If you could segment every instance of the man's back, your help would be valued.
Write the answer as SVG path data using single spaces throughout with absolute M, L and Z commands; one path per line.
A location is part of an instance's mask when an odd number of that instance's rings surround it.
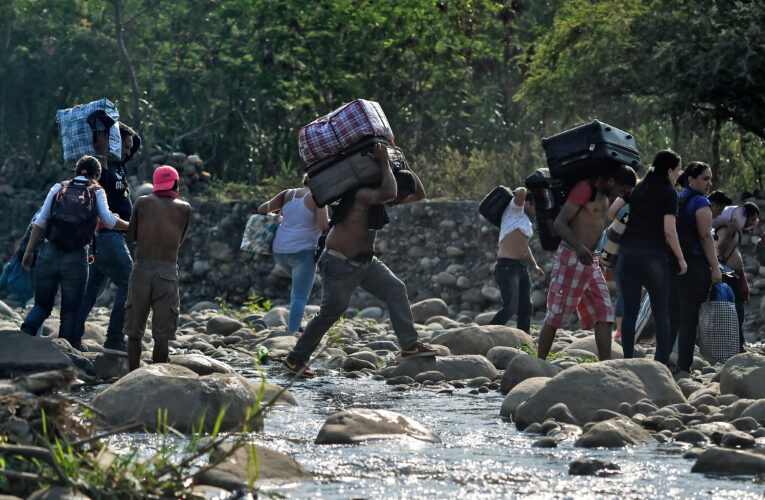
M 177 262 L 178 250 L 186 236 L 189 225 L 191 213 L 191 207 L 188 203 L 178 199 L 151 194 L 138 198 L 134 206 L 127 237 L 128 242 L 136 242 L 136 261 L 146 260 L 169 261 Z

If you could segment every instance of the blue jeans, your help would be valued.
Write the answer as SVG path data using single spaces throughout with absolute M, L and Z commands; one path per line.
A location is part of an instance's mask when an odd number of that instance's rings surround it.
M 86 288 L 79 309 L 76 326 L 74 333 L 74 342 L 80 342 L 84 333 L 84 325 L 97 299 L 106 288 L 110 280 L 114 283 L 117 289 L 107 331 L 107 339 L 124 341 L 125 303 L 127 298 L 129 278 L 133 268 L 133 263 L 124 238 L 121 233 L 102 230 L 96 238 L 95 259 L 91 266 Z
M 624 314 L 624 305 L 623 294 L 621 290 L 621 285 L 618 273 L 617 271 L 618 267 L 618 259 L 617 262 L 617 268 L 612 269 L 612 276 L 616 287 L 617 293 L 617 299 L 614 304 L 614 313 L 615 317 L 619 318 L 623 318 Z
M 529 333 L 530 328 L 530 321 L 532 310 L 532 305 L 530 299 L 530 293 L 531 289 L 529 273 L 524 262 L 520 260 L 508 258 L 498 258 L 494 270 L 494 277 L 500 289 L 503 302 L 502 308 L 491 319 L 490 324 L 497 325 L 504 325 L 517 311 L 517 328 Z
M 621 245 L 617 268 L 617 272 L 624 304 L 624 313 L 622 325 L 622 346 L 625 358 L 632 358 L 634 354 L 635 328 L 640 307 L 642 287 L 645 287 L 649 295 L 650 303 L 656 326 L 656 350 L 654 359 L 664 364 L 668 364 L 672 345 L 670 331 L 669 308 L 670 273 L 668 257 L 665 249 L 653 247 L 649 245 Z
M 292 281 L 290 309 L 288 329 L 289 333 L 299 331 L 307 303 L 313 285 L 316 268 L 316 263 L 314 257 L 314 248 L 293 253 L 274 253 L 274 258 L 277 263 L 291 271 Z
M 83 248 L 71 251 L 62 251 L 56 248 L 52 243 L 46 242 L 41 248 L 33 271 L 35 286 L 35 305 L 29 313 L 21 327 L 22 332 L 35 336 L 38 329 L 49 316 L 53 308 L 56 295 L 60 284 L 61 290 L 61 304 L 59 337 L 66 339 L 72 343 L 78 311 L 88 277 L 87 250 Z

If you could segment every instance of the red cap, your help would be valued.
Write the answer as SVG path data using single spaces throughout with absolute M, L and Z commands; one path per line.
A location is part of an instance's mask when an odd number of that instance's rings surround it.
M 153 192 L 171 190 L 176 182 L 179 178 L 179 175 L 175 168 L 167 165 L 162 165 L 156 169 L 153 175 Z

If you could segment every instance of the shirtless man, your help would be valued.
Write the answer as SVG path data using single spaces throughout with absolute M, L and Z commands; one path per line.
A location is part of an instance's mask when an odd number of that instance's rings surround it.
M 607 285 L 594 253 L 601 236 L 610 198 L 621 195 L 636 185 L 636 174 L 629 166 L 621 166 L 611 171 L 608 177 L 603 176 L 594 181 L 584 180 L 574 186 L 554 223 L 554 227 L 563 240 L 554 256 L 545 322 L 540 332 L 538 346 L 538 357 L 545 360 L 550 351 L 557 329 L 566 324 L 574 310 L 578 311 L 581 329 L 593 328 L 600 361 L 610 359 L 611 335 L 611 324 L 614 320 L 614 314 Z
M 435 356 L 436 351 L 418 341 L 418 334 L 415 328 L 405 286 L 373 253 L 376 233 L 387 221 L 383 204 L 397 204 L 414 202 L 423 198 L 425 194 L 419 178 L 410 171 L 400 172 L 395 176 L 390 167 L 386 148 L 378 143 L 375 148 L 373 155 L 380 165 L 382 176 L 381 184 L 376 188 L 363 187 L 347 194 L 333 214 L 332 227 L 326 240 L 326 249 L 318 262 L 322 279 L 322 298 L 319 313 L 310 321 L 293 349 L 283 363 L 290 372 L 309 378 L 315 376 L 306 363 L 324 335 L 346 309 L 355 289 L 358 285 L 387 304 L 392 324 L 400 345 L 402 357 Z
M 153 312 L 152 331 L 154 342 L 152 361 L 156 363 L 168 362 L 168 341 L 175 339 L 180 307 L 177 260 L 179 248 L 187 235 L 191 214 L 191 206 L 178 198 L 178 172 L 170 166 L 161 166 L 153 174 L 153 194 L 139 197 L 134 205 L 126 238 L 128 243 L 136 242 L 136 261 L 130 277 L 126 307 L 125 332 L 128 338 L 128 358 L 130 371 L 139 367 L 142 348 L 141 341 L 145 332 L 146 323 L 150 308 Z
M 529 246 L 529 240 L 533 233 L 531 221 L 535 216 L 533 204 L 527 197 L 527 190 L 523 186 L 515 189 L 513 198 L 502 215 L 499 239 L 499 247 L 494 272 L 494 277 L 501 290 L 503 302 L 502 308 L 495 314 L 489 324 L 504 325 L 517 310 L 517 328 L 529 333 L 532 309 L 530 297 L 531 285 L 527 264 L 536 272 L 540 280 L 544 279 L 545 273 L 537 264 Z

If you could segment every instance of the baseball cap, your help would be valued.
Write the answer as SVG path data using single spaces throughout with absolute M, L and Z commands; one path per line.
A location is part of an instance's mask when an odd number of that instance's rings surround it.
M 153 192 L 169 190 L 173 188 L 175 181 L 179 180 L 179 175 L 175 168 L 167 165 L 162 165 L 156 169 L 153 175 Z

